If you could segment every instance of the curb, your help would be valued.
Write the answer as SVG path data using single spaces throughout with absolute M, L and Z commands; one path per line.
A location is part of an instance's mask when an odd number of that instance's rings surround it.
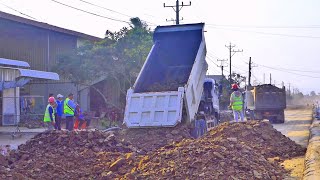
M 305 157 L 305 168 L 303 178 L 303 180 L 320 180 L 320 121 L 313 117 L 313 121 L 310 127 L 310 132 L 309 143 L 307 147 L 307 151 Z

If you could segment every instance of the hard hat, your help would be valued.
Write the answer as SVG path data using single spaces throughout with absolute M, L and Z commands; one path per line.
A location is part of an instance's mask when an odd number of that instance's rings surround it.
M 58 93 L 57 98 L 63 98 L 63 95 L 59 94 Z
M 55 98 L 53 97 L 49 97 L 48 102 L 51 103 L 55 102 Z
M 232 84 L 231 90 L 232 89 L 238 89 L 239 88 L 237 84 Z

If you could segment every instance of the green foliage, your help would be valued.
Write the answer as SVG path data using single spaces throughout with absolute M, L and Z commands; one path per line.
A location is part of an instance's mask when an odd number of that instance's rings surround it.
M 241 75 L 237 73 L 234 73 L 234 71 L 231 75 L 231 84 L 234 84 L 235 83 L 239 85 L 239 86 L 243 83 L 245 83 L 246 79 L 246 77 Z
M 232 92 L 229 80 L 225 79 L 222 79 L 222 81 L 218 83 L 222 86 L 221 90 L 222 90 L 220 98 L 220 109 L 227 109 L 230 102 L 230 96 Z M 246 80 L 246 77 L 241 75 L 237 73 L 232 73 L 231 76 L 231 84 L 235 83 L 239 85 L 242 92 L 244 91 L 244 88 L 241 88 L 242 84 L 243 86 Z
M 310 94 L 310 96 L 315 97 L 316 95 L 315 91 L 311 91 Z
M 91 85 L 98 79 L 107 79 L 113 81 L 115 86 L 117 86 L 124 97 L 128 88 L 132 86 L 152 46 L 152 32 L 148 29 L 146 24 L 142 23 L 139 18 L 132 18 L 130 27 L 125 27 L 116 32 L 107 31 L 104 39 L 99 42 L 92 42 L 86 41 L 78 48 L 73 52 L 61 55 L 59 59 L 58 65 L 55 69 L 61 76 L 78 84 L 83 85 Z

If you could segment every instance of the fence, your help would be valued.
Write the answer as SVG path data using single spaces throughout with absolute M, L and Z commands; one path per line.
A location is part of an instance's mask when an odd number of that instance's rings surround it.
M 30 96 L 10 97 L 1 97 L 0 100 L 0 114 L 2 125 L 17 125 L 18 123 L 23 124 L 35 124 L 35 122 L 41 122 L 47 103 L 44 99 L 44 96 L 40 96 L 28 95 Z

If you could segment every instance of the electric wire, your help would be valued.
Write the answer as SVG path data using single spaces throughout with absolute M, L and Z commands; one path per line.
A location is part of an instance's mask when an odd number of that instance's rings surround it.
M 114 21 L 125 23 L 130 24 L 128 21 L 121 20 L 105 16 L 90 12 L 76 7 L 66 4 L 63 3 L 55 0 L 50 0 L 61 5 L 74 9 L 79 11 L 84 12 L 88 14 L 89 14 L 103 18 L 108 19 Z
M 278 36 L 285 37 L 289 37 L 302 38 L 319 39 L 320 39 L 320 37 L 318 36 L 312 36 L 296 35 L 283 34 L 279 33 L 272 33 L 257 31 L 252 31 L 244 30 L 234 29 L 222 28 L 209 26 L 208 28 L 221 29 L 219 30 L 235 31 L 239 32 L 252 33 L 260 34 L 269 35 Z
M 133 16 L 122 13 L 121 12 L 110 9 L 96 4 L 83 0 L 78 0 L 80 1 L 87 4 L 97 7 L 98 7 L 105 10 L 119 14 L 127 17 L 132 18 Z M 144 20 L 141 21 L 145 21 L 147 23 L 151 24 L 156 25 L 155 23 L 146 21 Z
M 267 66 L 260 64 L 254 63 L 262 67 L 275 70 L 288 73 L 293 74 L 300 76 L 308 77 L 313 78 L 318 78 L 316 79 L 320 78 L 319 76 L 313 76 L 302 74 L 297 73 L 289 71 L 288 71 L 281 69 L 273 67 Z
M 16 12 L 17 12 L 22 15 L 30 18 L 35 20 L 37 19 L 33 17 L 18 10 L 16 10 L 16 9 L 9 6 L 1 2 L 0 3 L 0 4 Z
M 262 26 L 254 25 L 226 25 L 212 24 L 208 23 L 207 26 L 222 27 L 239 28 L 249 28 L 266 29 L 316 29 L 320 28 L 320 25 L 316 25 L 300 26 L 277 26 L 261 25 Z
M 320 71 L 305 70 L 292 69 L 288 68 L 275 67 L 267 66 L 267 67 L 279 69 L 281 69 L 285 71 L 289 71 L 300 72 L 311 73 L 320 74 Z M 258 65 L 260 64 L 254 63 L 252 63 Z M 267 65 L 260 65 L 262 66 L 266 66 Z

